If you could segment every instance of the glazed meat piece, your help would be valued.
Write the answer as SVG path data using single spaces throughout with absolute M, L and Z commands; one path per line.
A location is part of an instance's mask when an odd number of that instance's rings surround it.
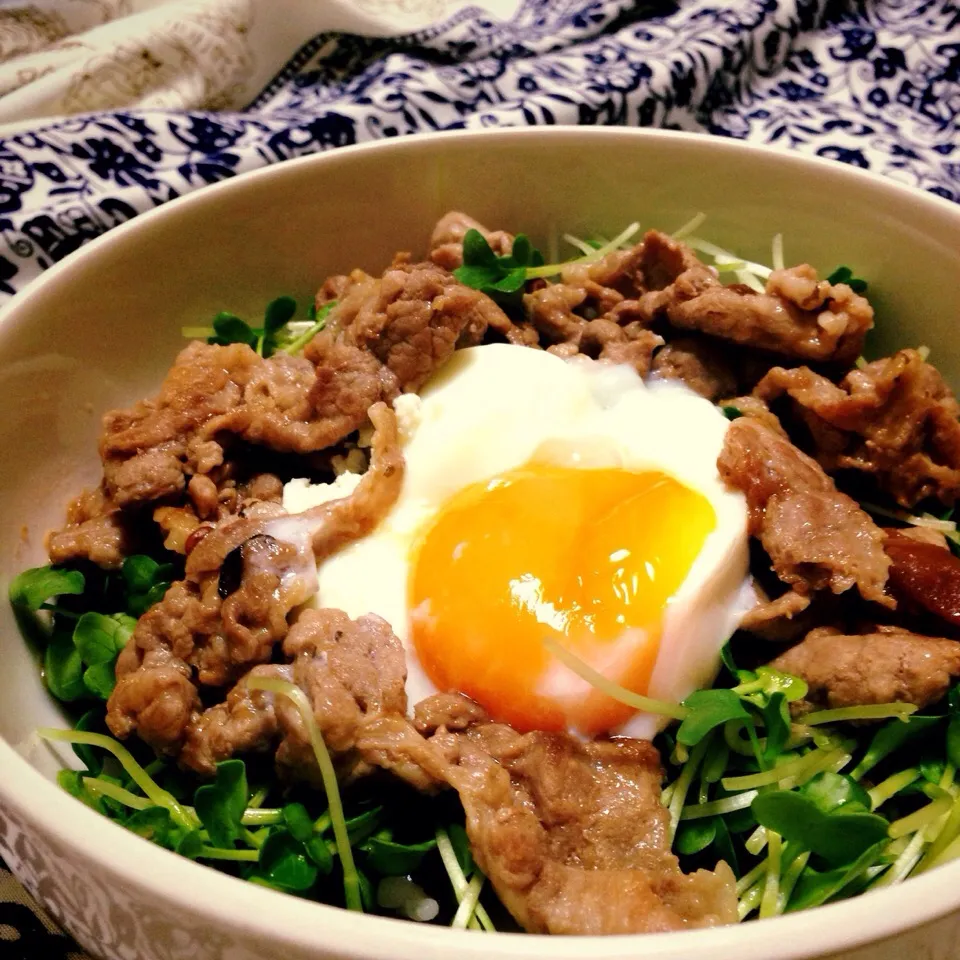
M 68 504 L 65 528 L 48 536 L 47 547 L 51 562 L 58 564 L 66 563 L 79 558 L 85 558 L 105 568 L 116 568 L 121 564 L 124 557 L 132 551 L 133 538 L 128 520 L 106 496 L 101 488 L 83 492 Z
M 450 357 L 456 347 L 479 344 L 489 326 L 506 333 L 513 325 L 494 302 L 484 294 L 459 284 L 450 273 L 431 263 L 393 266 L 379 279 L 370 278 L 349 288 L 329 316 L 327 330 L 320 342 L 332 337 L 337 344 L 362 350 L 373 357 L 386 368 L 384 376 L 393 377 L 393 393 L 415 391 Z M 320 366 L 318 351 L 311 346 L 306 355 Z
M 477 221 L 468 215 L 459 211 L 450 211 L 439 220 L 434 229 L 430 239 L 430 258 L 432 262 L 446 270 L 452 271 L 463 264 L 463 239 L 468 230 L 475 229 L 483 235 L 494 252 L 499 255 L 508 255 L 512 250 L 514 236 L 504 231 L 490 231 Z
M 804 679 L 809 686 L 808 701 L 829 708 L 893 702 L 912 703 L 921 708 L 942 698 L 947 692 L 951 679 L 960 676 L 960 642 L 949 639 L 923 636 L 898 627 L 878 627 L 876 632 L 863 635 L 846 635 L 835 629 L 826 627 L 812 630 L 804 640 L 773 661 L 771 666 Z
M 342 611 L 326 609 L 305 612 L 291 630 L 284 644 L 284 654 L 293 657 L 293 680 L 307 695 L 327 747 L 336 757 L 341 779 L 351 780 L 373 769 L 356 743 L 364 725 L 381 716 L 405 716 L 407 705 L 405 689 L 406 665 L 403 647 L 386 621 L 372 614 L 351 621 Z M 283 739 L 277 752 L 278 768 L 292 770 L 298 778 L 306 778 L 319 782 L 320 776 L 302 719 L 287 699 L 279 698 L 276 708 Z
M 583 289 L 562 284 L 554 284 L 524 295 L 523 302 L 528 321 L 540 336 L 541 343 L 550 352 L 565 358 L 581 354 L 606 362 L 631 365 L 643 376 L 649 371 L 653 352 L 663 342 L 661 338 L 625 313 L 599 317 L 589 320 L 573 311 L 583 304 L 587 296 Z M 618 316 L 626 322 L 622 325 L 610 316 Z
M 892 356 L 850 371 L 837 385 L 805 367 L 789 370 L 774 367 L 756 387 L 754 395 L 768 402 L 787 393 L 811 436 L 810 451 L 828 472 L 853 469 L 871 477 L 879 487 L 907 508 L 931 496 L 948 505 L 955 502 L 960 492 L 960 405 L 937 371 L 915 350 L 902 350 Z
M 722 862 L 716 871 L 684 875 L 670 849 L 667 812 L 660 802 L 661 773 L 657 751 L 647 742 L 626 739 L 585 743 L 567 734 L 532 733 L 521 735 L 499 724 L 477 724 L 461 734 L 437 733 L 431 742 L 444 747 L 452 765 L 447 778 L 458 791 L 467 816 L 467 830 L 474 856 L 514 918 L 529 932 L 564 934 L 603 934 L 651 932 L 735 922 L 736 906 L 733 875 Z
M 773 272 L 762 294 L 740 284 L 723 286 L 713 271 L 701 264 L 686 246 L 655 230 L 644 235 L 644 273 L 649 291 L 639 301 L 651 316 L 664 316 L 672 326 L 686 330 L 695 330 L 751 347 L 803 360 L 830 361 L 851 364 L 861 352 L 865 335 L 873 324 L 873 311 L 866 299 L 854 293 L 849 286 L 821 281 L 809 264 Z
M 795 590 L 788 590 L 773 600 L 761 596 L 759 604 L 745 614 L 738 625 L 739 629 L 769 641 L 784 643 L 798 640 L 811 627 L 810 618 L 811 595 L 799 593 Z
M 884 534 L 852 499 L 839 491 L 817 462 L 801 452 L 784 437 L 757 420 L 743 416 L 730 424 L 718 462 L 719 473 L 728 485 L 745 493 L 748 502 L 750 533 L 759 538 L 779 578 L 801 593 L 828 588 L 839 594 L 856 585 L 863 597 L 891 607 L 893 603 L 884 593 L 890 561 L 883 549 Z
M 400 391 L 417 390 L 457 347 L 481 342 L 489 324 L 512 338 L 518 331 L 488 296 L 458 284 L 449 273 L 431 264 L 401 264 L 388 269 L 381 278 L 352 277 L 325 330 L 307 346 L 304 358 L 278 353 L 265 360 L 244 344 L 221 346 L 195 342 L 182 350 L 155 398 L 106 415 L 100 449 L 104 473 L 101 492 L 86 493 L 71 506 L 66 529 L 50 537 L 51 557 L 59 562 L 84 557 L 106 565 L 118 566 L 127 548 L 123 510 L 160 501 L 162 512 L 156 516 L 172 549 L 180 549 L 201 515 L 197 502 L 209 504 L 229 469 L 237 442 L 283 453 L 308 454 L 329 448 L 366 423 L 368 409 L 381 399 L 392 400 Z
M 953 555 L 940 534 L 920 528 L 906 531 L 886 530 L 885 549 L 891 560 L 890 583 L 893 593 L 913 608 L 929 612 L 956 630 L 960 627 L 960 559 Z M 940 537 L 941 542 L 931 539 L 931 535 Z
M 677 337 L 653 355 L 652 372 L 657 378 L 681 381 L 701 396 L 715 402 L 724 397 L 730 397 L 737 391 L 738 383 L 735 372 L 718 345 L 705 338 L 689 337 Z
M 274 676 L 297 684 L 307 695 L 327 747 L 336 760 L 342 778 L 352 779 L 372 769 L 355 745 L 364 725 L 383 714 L 401 717 L 406 714 L 406 665 L 402 646 L 386 622 L 372 614 L 352 620 L 341 611 L 331 609 L 305 610 L 286 636 L 283 647 L 292 664 L 254 667 L 251 676 Z M 294 778 L 320 781 L 307 731 L 297 710 L 286 698 L 248 688 L 245 677 L 236 684 L 224 702 L 193 716 L 179 760 L 199 773 L 212 774 L 217 763 L 239 752 L 264 749 L 281 740 L 276 756 L 279 769 Z
M 371 530 L 394 504 L 403 480 L 403 461 L 398 446 L 395 415 L 383 404 L 371 408 L 370 417 L 375 426 L 370 467 L 351 496 L 331 501 L 294 516 L 232 518 L 212 528 L 195 546 L 187 558 L 185 580 L 173 584 L 163 599 L 139 619 L 133 635 L 116 662 L 117 685 L 108 702 L 107 724 L 118 738 L 134 732 L 161 752 L 177 753 L 199 705 L 197 685 L 218 687 L 233 682 L 252 665 L 270 660 L 276 643 L 286 636 L 289 611 L 306 601 L 316 589 L 316 561 Z

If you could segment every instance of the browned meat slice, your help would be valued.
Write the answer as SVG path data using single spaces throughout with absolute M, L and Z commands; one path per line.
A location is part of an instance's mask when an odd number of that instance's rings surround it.
M 114 504 L 98 489 L 81 492 L 67 507 L 66 527 L 49 535 L 47 542 L 48 553 L 52 562 L 58 564 L 84 558 L 106 568 L 117 568 L 132 548 L 132 540 L 129 523 Z
M 724 397 L 730 397 L 737 391 L 738 383 L 734 370 L 718 345 L 705 338 L 681 337 L 670 342 L 655 354 L 651 368 L 654 375 L 661 378 L 679 380 L 702 396 L 714 402 Z
M 586 264 L 576 263 L 565 266 L 561 272 L 561 283 L 579 289 L 599 313 L 605 313 L 624 300 L 635 300 L 646 288 L 643 268 L 644 258 L 643 244 L 638 244 L 629 249 L 612 251 L 599 260 Z
M 430 239 L 430 258 L 432 262 L 446 270 L 452 271 L 463 264 L 463 239 L 468 230 L 475 229 L 483 235 L 494 252 L 499 255 L 508 255 L 512 250 L 514 236 L 503 231 L 490 231 L 467 214 L 457 211 L 450 211 L 439 220 L 434 229 Z
M 336 757 L 341 778 L 351 779 L 369 772 L 372 767 L 356 744 L 364 725 L 383 715 L 404 717 L 407 706 L 405 684 L 407 671 L 403 647 L 386 621 L 374 615 L 363 616 L 354 621 L 338 610 L 326 609 L 305 612 L 291 630 L 284 644 L 285 655 L 293 657 L 293 680 L 307 695 L 327 747 Z M 301 717 L 288 701 L 282 698 L 275 704 L 283 738 L 277 753 L 278 766 L 294 771 L 297 777 L 319 780 L 312 749 Z
M 449 731 L 461 731 L 476 723 L 486 720 L 485 711 L 474 701 L 459 693 L 446 693 L 429 696 L 415 705 L 413 720 L 416 730 L 428 737 L 442 728 Z
M 406 665 L 402 646 L 386 622 L 372 614 L 353 621 L 337 609 L 306 610 L 291 628 L 284 643 L 284 654 L 293 659 L 291 664 L 255 667 L 250 673 L 255 676 L 277 676 L 298 685 L 307 695 L 325 743 L 335 758 L 341 776 L 347 780 L 369 772 L 371 768 L 356 744 L 364 726 L 382 715 L 402 717 L 406 714 Z M 216 764 L 238 752 L 266 748 L 282 737 L 276 757 L 279 769 L 297 778 L 320 781 L 313 752 L 302 718 L 288 699 L 249 689 L 243 677 L 224 701 L 193 717 L 186 731 L 180 761 L 200 773 L 212 774 Z
M 904 600 L 911 608 L 929 612 L 955 629 L 960 628 L 960 561 L 947 546 L 921 537 L 935 532 L 915 528 L 909 531 L 888 530 L 884 548 L 891 559 L 890 584 L 895 595 Z
M 789 642 L 797 640 L 804 633 L 810 629 L 809 618 L 803 615 L 809 610 L 812 596 L 792 590 L 788 590 L 774 599 L 762 599 L 758 605 L 746 613 L 739 624 L 739 629 L 774 642 Z
M 521 735 L 499 724 L 479 724 L 460 734 L 439 733 L 431 742 L 445 747 L 452 766 L 446 777 L 459 793 L 467 815 L 467 828 L 475 858 L 514 917 L 527 931 L 544 933 L 599 934 L 651 932 L 735 922 L 736 908 L 733 875 L 724 863 L 713 873 L 702 871 L 684 876 L 669 849 L 668 816 L 660 801 L 661 773 L 657 751 L 648 742 L 622 739 L 584 743 L 569 735 L 537 733 Z
M 369 411 L 375 427 L 370 467 L 351 496 L 328 502 L 296 516 L 232 518 L 215 526 L 195 544 L 187 559 L 185 580 L 173 584 L 163 599 L 140 618 L 132 638 L 117 660 L 117 686 L 108 703 L 107 723 L 116 736 L 125 737 L 135 731 L 157 749 L 171 754 L 179 750 L 200 701 L 194 685 L 222 686 L 234 681 L 252 665 L 270 660 L 275 644 L 287 634 L 287 615 L 316 590 L 316 561 L 373 528 L 395 502 L 403 478 L 403 460 L 398 447 L 395 414 L 382 403 Z M 163 710 L 155 701 L 164 696 Z
M 897 627 L 878 627 L 876 632 L 860 636 L 846 635 L 833 628 L 819 628 L 810 632 L 805 639 L 772 662 L 772 667 L 803 678 L 809 686 L 808 701 L 832 708 L 894 702 L 912 703 L 921 708 L 938 700 L 946 694 L 952 678 L 960 676 L 960 642 L 949 639 L 923 636 Z
M 754 419 L 742 416 L 729 426 L 718 464 L 720 474 L 727 484 L 746 493 L 750 515 L 750 533 L 759 538 L 779 578 L 801 593 L 828 588 L 839 594 L 856 585 L 863 597 L 891 607 L 894 603 L 884 593 L 890 561 L 883 549 L 884 534 L 861 508 L 838 489 L 817 463 L 800 451 L 784 437 Z
M 812 436 L 813 447 L 810 451 L 828 471 L 855 470 L 870 475 L 881 489 L 895 498 L 901 505 L 909 507 L 928 497 L 936 497 L 948 505 L 955 502 L 960 492 L 960 405 L 938 371 L 915 350 L 902 350 L 892 356 L 850 371 L 838 385 L 804 367 L 790 370 L 775 367 L 757 386 L 754 394 L 767 401 L 788 393 Z
M 257 665 L 230 690 L 225 700 L 201 712 L 197 709 L 193 710 L 185 727 L 183 745 L 179 755 L 179 763 L 202 774 L 213 775 L 217 763 L 240 753 L 264 751 L 274 746 L 279 735 L 279 727 L 273 694 L 250 688 L 245 681 L 250 676 L 265 676 L 293 682 L 293 666 L 289 665 Z
M 431 263 L 392 267 L 379 279 L 370 278 L 349 288 L 330 315 L 327 329 L 338 343 L 365 351 L 378 360 L 394 378 L 395 390 L 416 391 L 452 354 L 455 347 L 479 344 L 489 325 L 505 333 L 512 328 L 512 323 L 494 302 L 484 294 L 459 284 L 451 274 Z M 315 360 L 315 354 L 309 350 L 307 356 Z
M 873 311 L 867 300 L 853 292 L 850 287 L 818 280 L 815 270 L 807 264 L 773 272 L 762 294 L 740 284 L 723 286 L 712 271 L 700 263 L 686 246 L 657 231 L 649 231 L 644 238 L 644 271 L 649 291 L 640 302 L 651 315 L 664 315 L 673 326 L 687 330 L 695 330 L 749 346 L 800 359 L 852 363 L 861 352 L 865 336 L 873 324 Z
M 530 323 L 540 333 L 542 343 L 549 351 L 565 358 L 581 354 L 606 362 L 631 365 L 643 376 L 649 371 L 653 352 L 662 342 L 662 338 L 647 329 L 638 321 L 629 320 L 629 314 L 621 314 L 624 325 L 606 316 L 589 320 L 573 311 L 585 301 L 586 294 L 582 289 L 562 284 L 553 284 L 524 295 L 524 308 Z

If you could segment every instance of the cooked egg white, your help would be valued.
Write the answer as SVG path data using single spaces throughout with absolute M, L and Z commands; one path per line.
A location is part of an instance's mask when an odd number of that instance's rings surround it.
M 569 729 L 590 735 L 613 731 L 651 737 L 660 723 L 602 695 L 551 655 L 542 642 L 549 636 L 614 681 L 653 698 L 677 701 L 713 680 L 721 648 L 754 598 L 747 579 L 747 516 L 744 498 L 724 486 L 715 469 L 728 421 L 712 404 L 672 381 L 644 383 L 633 370 L 579 358 L 569 361 L 526 347 L 496 344 L 459 351 L 418 396 L 404 395 L 395 401 L 407 469 L 400 498 L 378 529 L 320 564 L 317 603 L 344 609 L 352 618 L 373 611 L 389 621 L 407 649 L 410 703 L 440 690 L 458 689 L 480 701 L 492 716 L 522 729 Z M 347 472 L 330 484 L 289 483 L 284 490 L 284 507 L 293 513 L 350 492 L 360 478 Z

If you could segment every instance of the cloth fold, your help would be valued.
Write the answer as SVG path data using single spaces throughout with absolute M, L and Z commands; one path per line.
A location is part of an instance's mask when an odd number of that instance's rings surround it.
M 250 103 L 305 40 L 323 31 L 387 36 L 420 30 L 464 8 L 467 0 L 228 0 L 39 0 L 0 11 L 0 124 L 44 117 L 123 108 L 198 110 L 240 109 Z M 520 0 L 484 0 L 486 14 L 502 18 L 511 16 Z

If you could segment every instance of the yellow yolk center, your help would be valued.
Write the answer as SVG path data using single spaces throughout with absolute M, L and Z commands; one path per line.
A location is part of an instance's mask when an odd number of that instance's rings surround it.
M 462 489 L 445 504 L 418 542 L 408 586 L 411 636 L 424 670 L 439 690 L 461 691 L 483 705 L 492 717 L 522 730 L 558 730 L 571 727 L 590 735 L 614 729 L 628 720 L 634 711 L 593 689 L 587 690 L 545 650 L 543 639 L 550 636 L 609 678 L 636 692 L 645 693 L 657 658 L 666 603 L 683 582 L 717 519 L 709 500 L 660 472 L 633 473 L 616 469 L 579 469 L 534 463 Z

